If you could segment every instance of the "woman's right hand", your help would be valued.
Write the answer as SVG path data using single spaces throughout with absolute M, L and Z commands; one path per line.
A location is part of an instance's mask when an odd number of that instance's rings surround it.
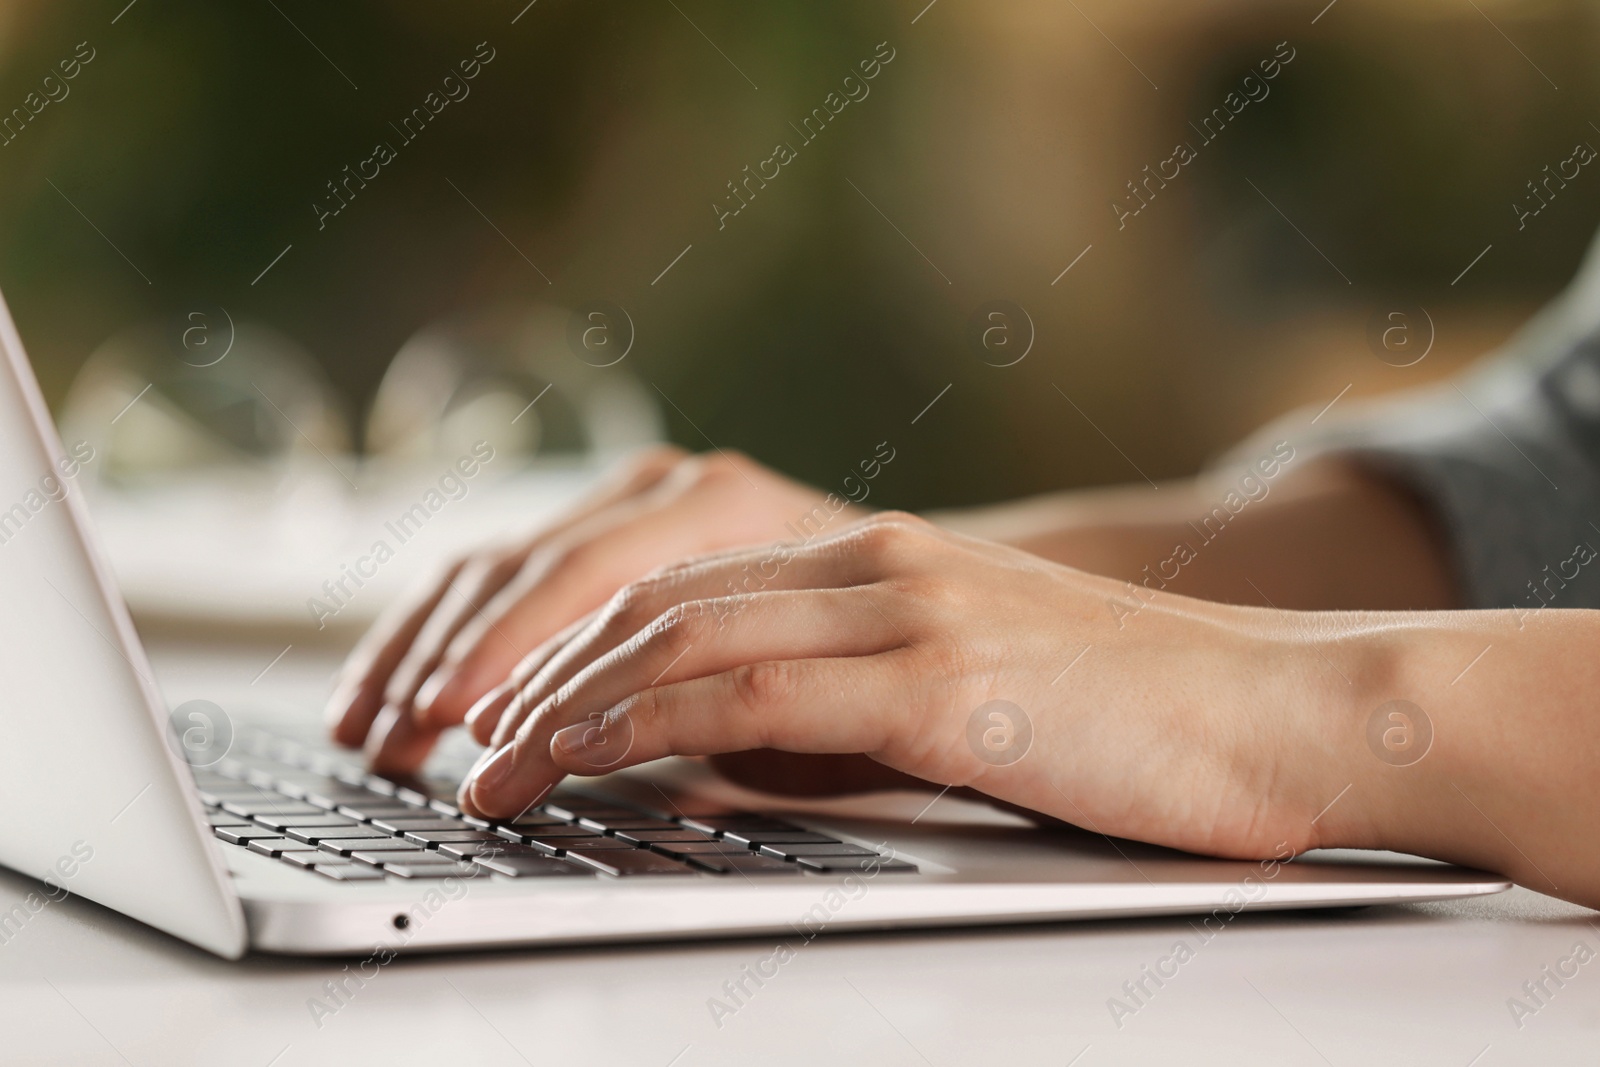
M 846 500 L 786 479 L 744 456 L 724 453 L 690 455 L 676 448 L 660 448 L 637 457 L 590 497 L 531 537 L 466 554 L 393 606 L 363 639 L 342 669 L 327 711 L 334 740 L 349 747 L 365 746 L 370 764 L 382 774 L 403 775 L 417 772 L 441 731 L 460 723 L 478 700 L 503 682 L 532 650 L 602 606 L 617 590 L 660 565 L 708 551 L 830 532 L 865 514 Z

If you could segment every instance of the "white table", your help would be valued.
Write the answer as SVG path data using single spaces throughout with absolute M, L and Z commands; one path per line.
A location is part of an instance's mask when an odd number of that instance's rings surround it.
M 1535 1007 L 1523 988 L 1583 943 L 1600 953 L 1596 914 L 1521 889 L 1487 900 L 1328 913 L 1239 916 L 1118 1028 L 1107 1002 L 1194 929 L 1182 918 L 819 938 L 718 1026 L 707 1007 L 724 983 L 774 949 L 768 939 L 628 948 L 537 950 L 396 959 L 319 1027 L 307 1005 L 343 963 L 258 957 L 230 964 L 76 897 L 48 907 L 0 949 L 0 1064 L 294 1066 L 321 1064 L 505 1065 L 567 1063 L 692 1067 L 709 1064 L 1101 1065 L 1131 1063 L 1476 1065 L 1593 1062 L 1600 1057 L 1600 956 L 1587 962 L 1518 1026 L 1507 1004 L 1514 996 Z M 287 643 L 212 648 L 158 643 L 153 656 L 170 700 L 258 697 L 319 702 L 338 650 L 295 647 L 252 685 L 251 680 Z M 27 878 L 0 871 L 0 911 L 38 886 Z

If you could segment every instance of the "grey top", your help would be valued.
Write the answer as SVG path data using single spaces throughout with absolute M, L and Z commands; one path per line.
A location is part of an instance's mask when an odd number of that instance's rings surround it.
M 1600 240 L 1596 238 L 1575 281 L 1501 350 L 1454 381 L 1361 404 L 1342 405 L 1311 425 L 1313 412 L 1299 411 L 1273 423 L 1232 453 L 1235 460 L 1248 460 L 1272 441 L 1289 440 L 1299 460 L 1332 453 L 1358 457 L 1410 486 L 1434 510 L 1448 538 L 1465 606 L 1536 610 L 1544 606 L 1600 608 L 1600 419 Z

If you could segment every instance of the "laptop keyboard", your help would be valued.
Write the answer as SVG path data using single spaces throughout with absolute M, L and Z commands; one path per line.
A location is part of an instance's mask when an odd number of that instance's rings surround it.
M 441 778 L 406 784 L 385 780 L 331 754 L 274 736 L 259 734 L 242 737 L 233 753 L 212 766 L 192 769 L 199 795 L 217 839 L 332 880 L 356 882 L 473 877 L 527 878 L 622 877 L 794 877 L 879 871 L 916 873 L 916 865 L 758 812 L 695 816 L 631 807 L 598 795 L 558 789 L 544 803 L 511 820 L 495 821 L 465 816 L 455 804 L 456 783 Z

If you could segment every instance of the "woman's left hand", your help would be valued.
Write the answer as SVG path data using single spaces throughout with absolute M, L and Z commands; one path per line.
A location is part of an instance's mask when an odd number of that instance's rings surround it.
M 468 721 L 477 738 L 493 747 L 461 787 L 464 808 L 491 817 L 511 817 L 540 800 L 564 775 L 597 775 L 673 754 L 701 755 L 769 748 L 794 753 L 864 753 L 887 767 L 938 785 L 968 786 L 995 798 L 1102 832 L 1216 855 L 1255 857 L 1313 844 L 1313 817 L 1346 779 L 1329 762 L 1294 758 L 1309 749 L 1323 750 L 1309 680 L 1325 672 L 1300 635 L 1286 629 L 1279 613 L 1169 596 L 1088 575 L 1009 548 L 952 534 L 911 516 L 888 513 L 807 545 L 738 550 L 684 562 L 625 587 L 598 614 L 535 651 L 513 679 L 482 700 Z

